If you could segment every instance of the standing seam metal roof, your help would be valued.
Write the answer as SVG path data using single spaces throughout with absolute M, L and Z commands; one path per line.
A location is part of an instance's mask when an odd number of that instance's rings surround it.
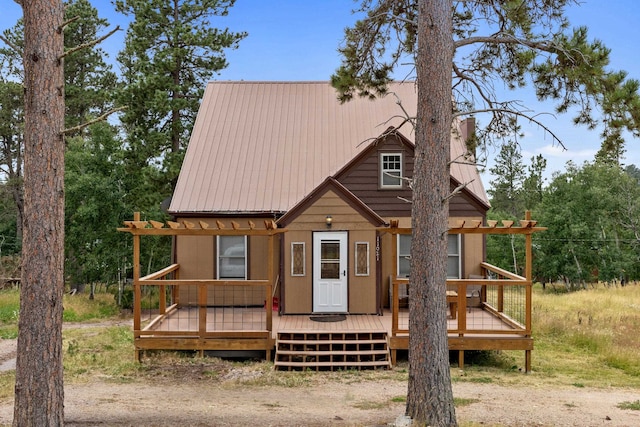
M 374 100 L 359 98 L 343 104 L 338 101 L 335 90 L 326 82 L 210 82 L 205 91 L 169 210 L 173 213 L 239 213 L 286 212 L 351 160 L 389 127 L 400 125 L 402 112 L 397 103 L 398 98 L 410 115 L 415 115 L 417 100 L 416 86 L 413 82 L 391 83 L 388 96 Z M 476 168 L 472 166 L 452 163 L 451 175 L 462 184 L 471 181 L 467 189 L 488 206 L 488 200 Z M 451 155 L 454 159 L 465 151 L 464 143 L 455 134 L 452 138 Z M 406 123 L 399 131 L 410 140 L 414 140 L 413 129 Z

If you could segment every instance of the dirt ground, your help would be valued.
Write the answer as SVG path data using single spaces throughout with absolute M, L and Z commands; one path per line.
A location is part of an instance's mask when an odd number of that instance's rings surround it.
M 356 375 L 352 377 L 335 373 L 308 373 L 307 383 L 298 385 L 268 385 L 259 378 L 266 372 L 249 364 L 228 368 L 215 379 L 208 372 L 216 367 L 205 361 L 202 366 L 192 365 L 168 369 L 152 369 L 144 381 L 118 382 L 113 379 L 94 377 L 81 384 L 66 384 L 65 389 L 65 417 L 67 426 L 391 426 L 403 415 L 407 384 L 392 375 L 367 375 L 364 379 Z M 455 382 L 453 388 L 455 398 L 470 399 L 470 403 L 458 407 L 456 411 L 459 422 L 463 425 L 510 426 L 640 426 L 640 411 L 622 410 L 616 406 L 622 402 L 634 402 L 640 399 L 640 390 L 624 389 L 556 388 L 506 387 L 495 384 Z M 0 370 L 15 369 L 15 340 L 1 340 L 0 345 Z M 0 425 L 10 425 L 12 420 L 13 400 L 0 401 Z

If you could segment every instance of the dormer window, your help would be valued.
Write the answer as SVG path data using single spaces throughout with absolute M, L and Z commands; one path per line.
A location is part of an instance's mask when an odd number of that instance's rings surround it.
M 402 188 L 402 153 L 380 153 L 380 188 Z

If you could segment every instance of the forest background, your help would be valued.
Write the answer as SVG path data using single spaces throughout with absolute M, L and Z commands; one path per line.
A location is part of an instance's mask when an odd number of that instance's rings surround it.
M 129 26 L 117 55 L 112 60 L 100 45 L 77 51 L 65 60 L 67 119 L 68 130 L 112 112 L 109 119 L 67 133 L 65 192 L 66 198 L 65 276 L 70 287 L 81 287 L 86 284 L 121 284 L 131 274 L 131 243 L 115 230 L 137 210 L 147 219 L 163 219 L 205 84 L 227 66 L 235 48 L 241 50 L 247 33 L 213 29 L 209 22 L 222 22 L 226 13 L 236 14 L 236 9 L 223 7 L 203 16 L 195 6 L 181 11 L 180 19 L 150 14 L 142 1 L 115 2 L 104 7 L 121 15 Z M 521 220 L 526 210 L 549 231 L 535 235 L 534 275 L 543 283 L 560 283 L 564 289 L 574 290 L 598 281 L 623 284 L 640 277 L 640 171 L 634 164 L 625 164 L 625 151 L 596 155 L 584 163 L 567 163 L 564 169 L 550 173 L 543 154 L 529 155 L 517 134 L 503 145 L 478 154 L 492 158 L 486 164 L 487 187 L 492 203 L 489 219 Z M 20 21 L 3 32 L 0 47 L 0 251 L 5 277 L 18 277 L 21 235 L 22 183 L 22 76 L 20 51 L 22 30 Z M 69 48 L 81 46 L 107 34 L 114 28 L 88 0 L 67 1 L 66 15 L 81 17 L 66 27 L 65 42 Z M 523 270 L 523 242 L 502 235 L 488 238 L 487 257 L 491 263 L 513 271 Z M 154 271 L 168 263 L 170 242 L 159 238 L 144 245 L 144 271 Z M 170 47 L 172 37 L 182 38 L 182 51 Z M 168 69 L 167 78 L 161 78 L 156 69 Z M 131 105 L 127 110 L 119 111 L 119 105 Z

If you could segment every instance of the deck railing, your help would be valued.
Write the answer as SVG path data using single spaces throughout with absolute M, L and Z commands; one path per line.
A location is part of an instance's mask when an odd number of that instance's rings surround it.
M 190 337 L 204 340 L 233 336 L 247 338 L 262 338 L 271 336 L 273 322 L 272 313 L 272 284 L 267 280 L 235 280 L 179 279 L 179 264 L 175 264 L 134 281 L 134 338 L 149 336 L 160 337 Z M 180 302 L 181 292 L 190 290 L 184 288 L 195 288 L 196 300 Z M 214 295 L 217 291 L 221 298 L 232 302 L 217 304 Z M 264 302 L 257 306 L 249 301 L 255 300 L 256 293 L 264 297 L 259 299 Z M 254 298 L 247 298 L 248 292 L 253 294 Z M 233 297 L 236 290 L 239 296 Z M 234 315 L 243 312 L 242 316 Z M 180 315 L 175 314 L 180 309 Z
M 447 289 L 457 292 L 457 304 L 447 304 L 447 310 L 454 306 L 455 313 L 449 313 L 448 328 L 448 333 L 460 336 L 493 334 L 498 335 L 518 335 L 527 336 L 531 335 L 531 282 L 525 278 L 506 271 L 487 263 L 481 263 L 481 267 L 484 273 L 483 278 L 465 279 L 447 279 Z M 406 286 L 410 298 L 411 290 L 410 278 L 396 278 L 391 280 L 392 292 L 392 336 L 409 334 L 408 308 L 401 308 L 402 296 L 400 290 L 400 286 Z
M 166 236 L 197 236 L 210 239 L 216 236 L 251 236 L 267 238 L 266 278 L 275 278 L 274 253 L 274 240 L 277 235 L 285 233 L 287 229 L 279 229 L 273 220 L 264 220 L 264 228 L 259 228 L 249 219 L 245 227 L 235 221 L 225 224 L 221 221 L 190 221 L 172 222 L 143 221 L 137 211 L 132 221 L 125 221 L 125 227 L 117 230 L 133 234 L 134 334 L 137 361 L 141 351 L 149 349 L 190 350 L 264 350 L 269 361 L 274 342 L 272 335 L 272 324 L 273 286 L 269 279 L 261 280 L 245 280 L 183 279 L 179 277 L 179 264 L 174 264 L 144 277 L 140 276 L 140 238 L 147 235 Z M 241 306 L 241 317 L 234 313 L 238 301 L 248 301 L 235 295 L 236 291 L 263 294 L 264 304 L 256 304 L 252 298 L 253 307 Z M 190 295 L 181 302 L 184 289 Z M 216 293 L 222 294 L 221 300 L 216 301 Z M 232 295 L 229 304 L 228 292 Z M 143 296 L 147 302 L 143 305 Z M 175 327 L 172 320 L 177 320 Z

